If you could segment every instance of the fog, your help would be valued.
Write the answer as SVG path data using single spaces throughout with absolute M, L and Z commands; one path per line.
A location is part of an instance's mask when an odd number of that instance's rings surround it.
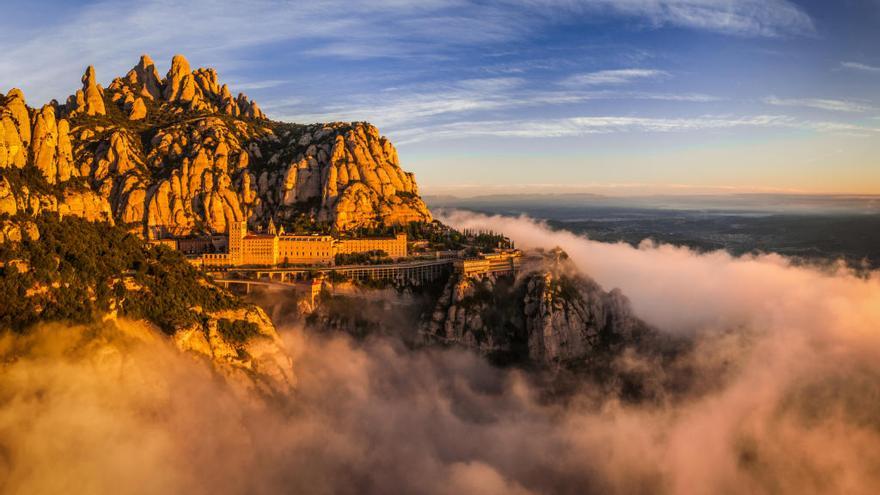
M 180 353 L 142 324 L 123 321 L 91 327 L 42 326 L 26 337 L 5 336 L 0 342 L 0 491 L 7 493 L 462 493 L 875 493 L 880 487 L 880 283 L 877 274 L 860 278 L 840 267 L 800 268 L 775 255 L 735 259 L 723 253 L 700 254 L 671 246 L 603 244 L 548 229 L 534 221 L 456 213 L 443 220 L 461 228 L 485 226 L 512 236 L 520 247 L 563 247 L 582 270 L 608 289 L 621 287 L 640 316 L 662 330 L 695 339 L 695 349 L 677 362 L 695 369 L 694 389 L 643 403 L 628 402 L 586 386 L 567 401 L 546 401 L 524 371 L 491 368 L 480 356 L 458 349 L 409 349 L 388 336 L 356 341 L 340 334 L 317 334 L 278 320 L 283 338 L 294 359 L 298 385 L 294 394 L 274 400 L 242 400 L 207 364 Z M 648 376 L 669 371 L 637 355 L 626 354 L 618 365 L 645 368 Z
M 639 316 L 669 331 L 689 331 L 735 327 L 754 323 L 764 328 L 811 331 L 819 329 L 836 333 L 861 334 L 876 341 L 880 336 L 880 274 L 875 272 L 866 277 L 848 270 L 843 263 L 822 267 L 798 267 L 786 258 L 775 254 L 735 257 L 723 251 L 698 254 L 688 248 L 644 242 L 637 248 L 624 243 L 611 244 L 593 241 L 566 231 L 553 231 L 540 222 L 525 218 L 491 216 L 455 211 L 440 219 L 454 227 L 500 231 L 512 238 L 521 249 L 562 247 L 582 271 L 608 289 L 619 288 L 628 296 Z

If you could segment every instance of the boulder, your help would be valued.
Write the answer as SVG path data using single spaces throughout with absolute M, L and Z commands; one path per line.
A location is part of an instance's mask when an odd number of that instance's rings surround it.
M 134 99 L 132 103 L 129 110 L 128 117 L 131 120 L 141 120 L 145 118 L 147 114 L 147 108 L 144 102 L 142 96 Z

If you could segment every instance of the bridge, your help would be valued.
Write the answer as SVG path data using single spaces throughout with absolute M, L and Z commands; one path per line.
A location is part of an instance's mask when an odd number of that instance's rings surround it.
M 297 287 L 297 285 L 292 283 L 276 282 L 271 282 L 256 280 L 245 279 L 215 278 L 214 282 L 219 285 L 223 286 L 224 288 L 229 289 L 234 286 L 239 287 L 245 287 L 245 294 L 249 294 L 252 286 L 267 287 Z
M 375 265 L 345 265 L 330 267 L 259 267 L 249 268 L 237 267 L 226 270 L 216 270 L 208 273 L 219 283 L 225 284 L 250 282 L 251 283 L 262 282 L 263 284 L 276 283 L 293 285 L 297 282 L 302 282 L 335 273 L 353 280 L 388 280 L 426 282 L 437 281 L 452 270 L 454 259 L 449 258 L 420 260 L 399 263 Z

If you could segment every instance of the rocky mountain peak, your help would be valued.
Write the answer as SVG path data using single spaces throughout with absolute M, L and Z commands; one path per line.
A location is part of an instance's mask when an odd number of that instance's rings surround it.
M 22 167 L 27 157 L 27 147 L 31 140 L 31 133 L 29 113 L 23 92 L 17 88 L 13 88 L 7 94 L 3 105 L 0 109 L 0 123 L 5 129 L 5 133 L 8 137 L 5 142 L 0 138 L 0 146 L 5 148 L 7 156 L 6 163 L 14 163 Z M 0 166 L 4 163 L 2 149 L 0 148 Z
M 74 111 L 77 113 L 91 116 L 94 115 L 105 115 L 106 111 L 103 98 L 103 89 L 97 84 L 95 70 L 93 66 L 89 65 L 86 70 L 82 78 L 82 90 L 78 91 L 75 96 L 76 100 L 76 107 Z
M 195 89 L 189 63 L 182 55 L 175 55 L 172 60 L 171 66 L 167 74 L 165 79 L 164 98 L 169 101 L 191 101 L 195 93 Z
M 83 85 L 83 89 L 93 86 L 97 85 L 95 70 L 93 66 L 89 65 L 81 79 Z
M 247 218 L 258 228 L 272 220 L 280 225 L 293 224 L 342 230 L 430 221 L 432 216 L 419 196 L 414 175 L 402 170 L 395 147 L 372 125 L 363 122 L 302 125 L 268 121 L 258 105 L 240 92 L 236 97 L 227 85 L 221 84 L 214 68 L 192 69 L 185 57 L 176 54 L 163 80 L 151 58 L 145 54 L 125 76 L 114 79 L 106 89 L 97 84 L 95 69 L 89 65 L 82 78 L 82 87 L 63 105 L 47 105 L 38 110 L 28 107 L 20 90 L 12 90 L 0 100 L 0 172 L 33 166 L 58 193 L 53 198 L 14 191 L 18 211 L 61 208 L 57 195 L 80 195 L 72 203 L 87 206 L 102 203 L 90 218 L 105 218 L 104 212 L 111 211 L 113 220 L 149 235 L 185 235 L 199 232 L 224 233 L 231 221 Z
M 216 70 L 212 68 L 199 68 L 193 71 L 186 57 L 178 54 L 174 56 L 165 78 L 161 79 L 154 63 L 148 55 L 143 55 L 137 65 L 123 78 L 116 78 L 107 89 L 112 90 L 111 99 L 133 120 L 143 120 L 149 110 L 146 101 L 154 101 L 159 107 L 178 113 L 198 112 L 203 113 L 216 113 L 251 119 L 265 119 L 265 116 L 257 104 L 242 94 L 234 98 L 226 86 L 220 83 Z
M 138 96 L 152 100 L 159 100 L 162 96 L 161 88 L 162 84 L 158 72 L 152 59 L 147 55 L 142 55 L 138 63 L 126 76 L 125 80 L 129 86 L 140 87 Z

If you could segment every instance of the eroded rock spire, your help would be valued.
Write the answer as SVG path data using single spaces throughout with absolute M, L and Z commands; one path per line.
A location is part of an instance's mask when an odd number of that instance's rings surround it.
M 95 69 L 90 64 L 82 78 L 82 96 L 80 100 L 79 91 L 77 95 L 77 112 L 87 115 L 105 115 L 106 111 L 103 99 L 103 89 L 97 84 L 96 80 Z

